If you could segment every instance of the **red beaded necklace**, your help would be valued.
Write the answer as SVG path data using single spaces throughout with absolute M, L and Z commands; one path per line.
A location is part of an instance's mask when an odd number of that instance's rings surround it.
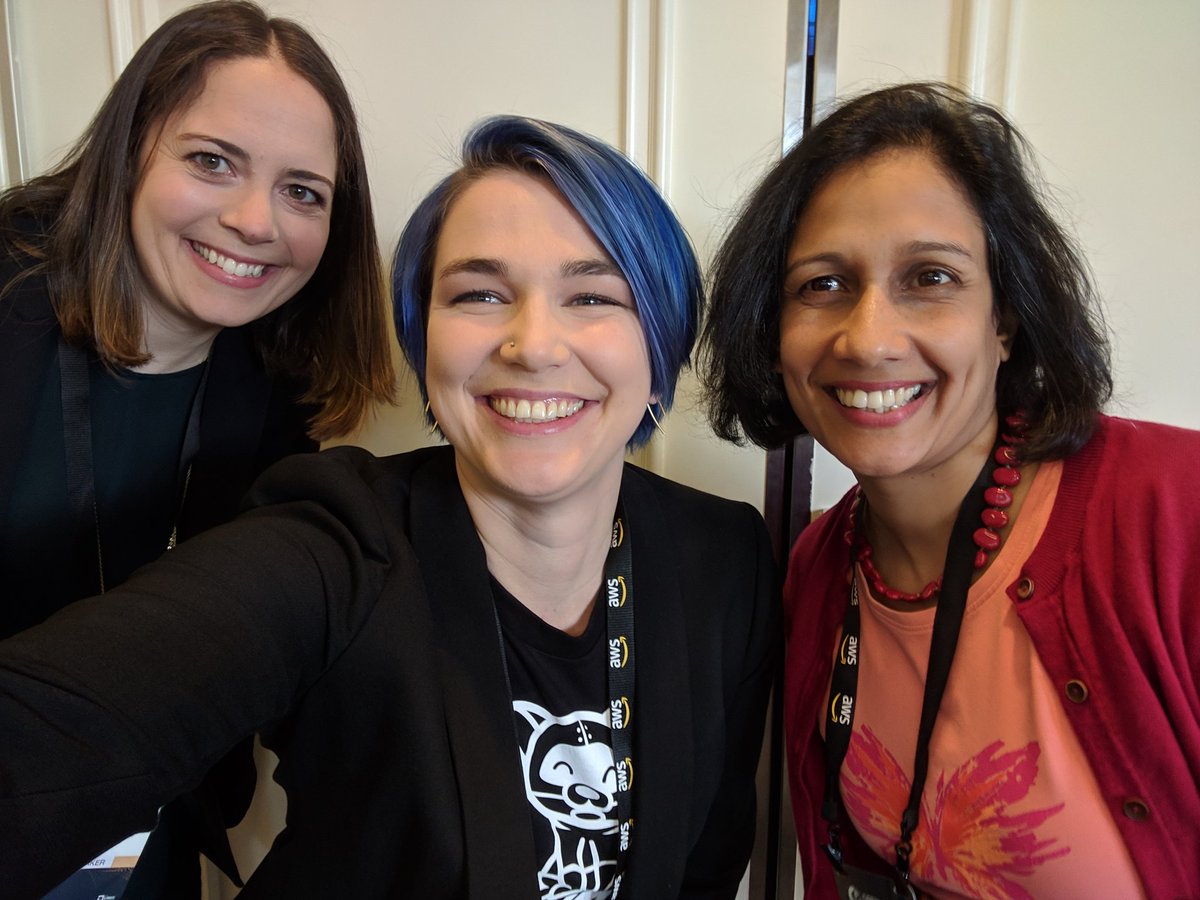
M 1018 435 L 1002 434 L 994 450 L 994 458 L 997 465 L 992 474 L 993 485 L 983 492 L 987 506 L 981 514 L 982 526 L 973 533 L 973 540 L 977 547 L 974 563 L 975 569 L 982 569 L 987 565 L 990 555 L 999 549 L 1002 539 L 998 532 L 1008 524 L 1009 517 L 1006 511 L 1013 501 L 1013 490 L 1019 483 L 1021 478 L 1015 446 L 1022 442 L 1020 435 L 1024 423 L 1019 416 L 1010 416 L 1005 422 Z M 875 594 L 891 601 L 917 602 L 930 600 L 940 592 L 943 580 L 940 575 L 917 593 L 904 592 L 888 586 L 872 560 L 873 550 L 863 529 L 855 528 L 860 506 L 864 501 L 860 487 L 852 503 L 845 540 L 853 548 L 858 543 L 856 559 Z

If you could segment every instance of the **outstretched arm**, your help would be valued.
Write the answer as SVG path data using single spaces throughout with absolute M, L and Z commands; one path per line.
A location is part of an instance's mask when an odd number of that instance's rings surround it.
M 346 646 L 370 611 L 397 553 L 406 552 L 358 468 L 364 459 L 349 453 L 292 458 L 269 471 L 251 494 L 256 507 L 233 522 L 188 541 L 108 594 L 76 603 L 40 626 L 0 643 L 0 879 L 15 896 L 39 896 L 95 854 L 126 835 L 153 826 L 158 806 L 198 783 L 205 771 L 242 738 L 283 716 Z

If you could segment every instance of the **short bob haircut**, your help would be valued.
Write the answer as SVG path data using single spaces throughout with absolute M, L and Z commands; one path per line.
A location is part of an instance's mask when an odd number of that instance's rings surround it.
M 372 400 L 391 400 L 395 389 L 387 322 L 387 296 L 358 127 L 350 97 L 331 60 L 303 27 L 287 19 L 271 18 L 257 4 L 240 0 L 219 0 L 190 7 L 165 22 L 143 43 L 116 82 L 83 135 L 62 162 L 46 174 L 10 189 L 0 199 L 0 224 L 10 244 L 40 260 L 34 271 L 45 271 L 63 336 L 74 345 L 92 346 L 108 365 L 130 367 L 146 363 L 140 295 L 143 283 L 130 226 L 132 201 L 141 173 L 142 149 L 157 140 L 166 118 L 201 95 L 211 66 L 242 58 L 278 57 L 314 88 L 329 105 L 337 137 L 337 169 L 328 243 L 314 275 L 291 300 L 252 326 L 255 343 L 270 371 L 303 377 L 310 388 L 301 400 L 318 408 L 309 431 L 317 440 L 347 433 L 363 420 Z M 21 224 L 32 221 L 46 233 L 31 237 Z
M 697 334 L 703 302 L 703 285 L 697 262 L 688 237 L 653 183 L 616 149 L 591 136 L 548 122 L 516 116 L 497 116 L 479 122 L 463 140 L 461 168 L 442 180 L 418 206 L 400 237 L 393 264 L 394 311 L 397 334 L 405 355 L 417 377 L 423 399 L 427 399 L 425 380 L 427 318 L 438 235 L 451 206 L 468 186 L 494 171 L 513 171 L 548 180 L 581 218 L 624 275 L 633 293 L 649 352 L 652 392 L 658 395 L 662 411 L 671 407 L 679 371 L 686 365 Z M 655 420 L 647 413 L 629 440 L 630 448 L 644 444 L 652 435 Z M 426 419 L 435 424 L 427 408 Z
M 836 171 L 890 150 L 916 149 L 930 153 L 966 194 L 983 224 L 998 325 L 1013 337 L 1010 357 L 997 372 L 997 408 L 1002 417 L 1021 411 L 1029 429 L 1021 453 L 1026 460 L 1062 458 L 1078 450 L 1091 433 L 1098 412 L 1112 393 L 1109 345 L 1089 270 L 1074 242 L 1053 219 L 1042 196 L 1030 146 L 999 111 L 941 83 L 910 83 L 881 89 L 847 101 L 809 131 L 764 178 L 749 197 L 718 252 L 711 272 L 711 307 L 701 344 L 702 380 L 711 424 L 720 437 L 740 444 L 746 438 L 763 447 L 774 447 L 806 431 L 788 402 L 776 365 L 780 354 L 780 316 L 786 257 L 797 223 L 818 187 Z

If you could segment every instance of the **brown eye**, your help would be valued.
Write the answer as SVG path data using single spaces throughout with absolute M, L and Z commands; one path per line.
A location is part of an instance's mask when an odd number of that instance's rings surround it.
M 189 158 L 197 167 L 208 173 L 217 174 L 225 174 L 232 170 L 228 161 L 220 155 L 208 152 L 198 152 L 192 154 Z
M 917 285 L 924 287 L 937 287 L 947 285 L 953 283 L 954 279 L 948 272 L 938 269 L 933 269 L 920 272 L 917 277 Z
M 323 196 L 309 187 L 298 184 L 293 184 L 287 187 L 285 191 L 289 199 L 297 204 L 308 205 L 324 206 L 325 200 Z
M 834 276 L 823 276 L 813 279 L 802 286 L 802 290 L 808 291 L 825 292 L 830 292 L 842 289 L 842 285 L 839 279 Z

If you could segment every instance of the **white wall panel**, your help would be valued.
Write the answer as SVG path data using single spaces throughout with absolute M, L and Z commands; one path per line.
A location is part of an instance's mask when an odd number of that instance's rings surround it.
M 26 148 L 26 175 L 37 174 L 59 161 L 90 119 L 110 86 L 113 74 L 108 37 L 108 23 L 105 5 L 97 0 L 8 0 L 15 48 L 15 72 L 21 97 L 22 133 Z M 9 176 L 15 181 L 17 172 Z
M 1200 293 L 1192 267 L 1200 235 L 1200 112 L 1194 94 L 1200 83 L 1200 57 L 1195 50 L 1200 34 L 1200 5 L 1192 0 L 1163 0 L 1142 4 L 1077 0 L 1044 0 L 1025 4 L 1019 22 L 1020 63 L 1016 70 L 1012 111 L 1042 157 L 1045 173 L 1057 190 L 1057 197 L 1080 237 L 1106 301 L 1109 323 L 1115 334 L 1117 395 L 1111 411 L 1200 429 L 1200 406 L 1194 388 L 1200 380 L 1200 355 L 1195 348 L 1200 329 Z
M 780 158 L 788 12 L 786 0 L 755 3 L 752 15 L 747 5 L 720 0 L 679 0 L 676 4 L 669 197 L 693 240 L 703 263 L 709 260 L 737 205 L 765 169 Z M 660 454 L 654 466 L 673 478 L 710 491 L 750 502 L 761 508 L 766 456 L 757 449 L 736 448 L 713 439 L 698 403 L 694 377 L 688 375 L 682 380 L 675 410 L 653 449 Z

